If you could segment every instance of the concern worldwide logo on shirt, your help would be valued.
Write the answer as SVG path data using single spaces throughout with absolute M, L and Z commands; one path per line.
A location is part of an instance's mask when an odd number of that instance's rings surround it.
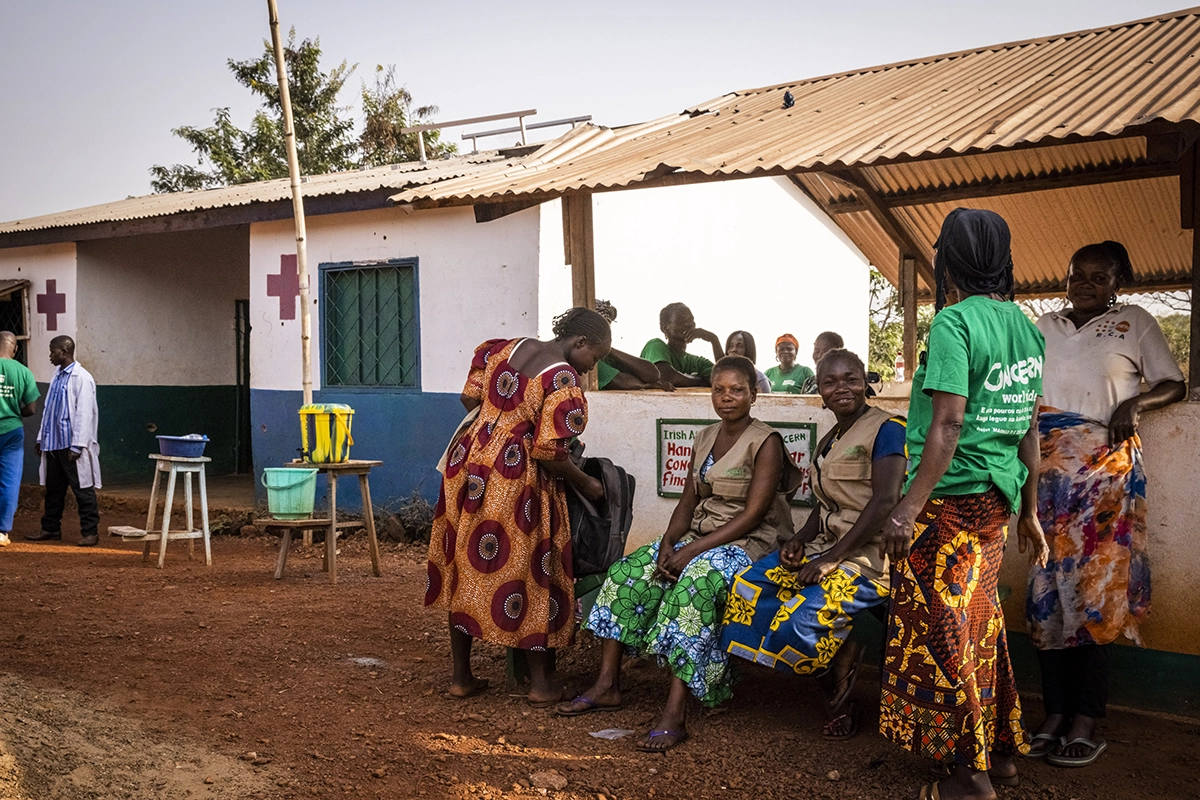
M 1027 385 L 1031 379 L 1042 376 L 1043 357 L 1030 357 L 1005 366 L 1002 362 L 996 362 L 991 368 L 984 382 L 984 387 L 993 392 L 999 391 L 1008 388 L 1014 384 Z

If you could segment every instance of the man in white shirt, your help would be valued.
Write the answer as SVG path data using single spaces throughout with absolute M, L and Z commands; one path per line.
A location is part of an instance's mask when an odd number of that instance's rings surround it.
M 80 515 L 81 539 L 78 546 L 89 547 L 98 544 L 99 511 L 95 490 L 101 486 L 98 456 L 98 413 L 94 378 L 74 359 L 75 343 L 69 336 L 59 336 L 50 341 L 50 360 L 57 367 L 47 394 L 36 450 L 41 459 L 40 477 L 45 489 L 45 504 L 40 533 L 24 536 L 29 541 L 60 540 L 66 493 L 69 486 L 75 497 Z

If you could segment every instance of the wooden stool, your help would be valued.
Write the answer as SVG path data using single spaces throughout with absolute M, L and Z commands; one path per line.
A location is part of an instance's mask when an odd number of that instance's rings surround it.
M 280 549 L 275 574 L 276 580 L 281 579 L 285 568 L 293 532 L 297 530 L 307 531 L 326 528 L 323 568 L 328 572 L 331 584 L 336 582 L 337 533 L 339 529 L 364 527 L 368 535 L 368 543 L 373 575 L 377 577 L 381 576 L 379 564 L 379 549 L 370 495 L 368 476 L 371 468 L 383 465 L 381 461 L 352 460 L 339 463 L 317 464 L 300 461 L 294 461 L 283 466 L 293 468 L 316 469 L 329 477 L 329 517 L 298 520 L 260 519 L 255 523 L 267 530 L 280 529 L 282 533 Z M 364 521 L 337 521 L 337 478 L 347 475 L 358 475 L 363 511 Z
M 126 526 L 110 526 L 109 534 L 119 535 L 126 541 L 136 540 L 144 542 L 143 561 L 149 561 L 151 542 L 160 541 L 157 567 L 161 569 L 165 561 L 165 552 L 168 540 L 188 539 L 188 560 L 194 557 L 195 539 L 203 538 L 206 566 L 211 566 L 211 549 L 205 473 L 205 464 L 212 460 L 207 457 L 190 458 L 157 454 L 149 454 L 156 463 L 145 530 Z M 184 485 L 187 531 L 170 532 L 170 523 L 177 474 L 183 474 L 186 479 Z M 160 477 L 163 472 L 169 473 L 168 477 L 164 511 L 160 531 L 154 531 Z M 192 478 L 193 474 L 198 475 L 201 522 L 201 529 L 194 529 L 194 512 Z

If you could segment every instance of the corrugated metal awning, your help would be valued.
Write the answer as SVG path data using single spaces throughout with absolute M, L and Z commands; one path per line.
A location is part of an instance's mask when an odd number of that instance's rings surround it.
M 0 280 L 0 300 L 8 300 L 11 295 L 15 292 L 30 286 L 30 281 L 22 279 L 15 279 L 13 280 Z

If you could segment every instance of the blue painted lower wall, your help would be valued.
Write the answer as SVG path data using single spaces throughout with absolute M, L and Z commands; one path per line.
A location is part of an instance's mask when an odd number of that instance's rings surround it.
M 343 392 L 327 390 L 314 393 L 314 403 L 344 403 L 355 409 L 352 432 L 355 443 L 351 450 L 351 458 L 381 460 L 385 465 L 372 471 L 370 481 L 372 500 L 376 507 L 394 507 L 417 491 L 432 503 L 436 501 L 441 479 L 434 467 L 465 412 L 457 394 L 439 393 Z M 253 389 L 251 393 L 252 439 L 255 473 L 260 496 L 266 496 L 261 481 L 262 469 L 287 463 L 298 456 L 300 448 L 300 428 L 298 410 L 302 404 L 302 392 Z M 349 511 L 361 510 L 359 490 L 348 480 L 343 480 L 339 487 L 339 509 Z M 318 507 L 326 497 L 327 487 L 322 482 L 318 486 Z

